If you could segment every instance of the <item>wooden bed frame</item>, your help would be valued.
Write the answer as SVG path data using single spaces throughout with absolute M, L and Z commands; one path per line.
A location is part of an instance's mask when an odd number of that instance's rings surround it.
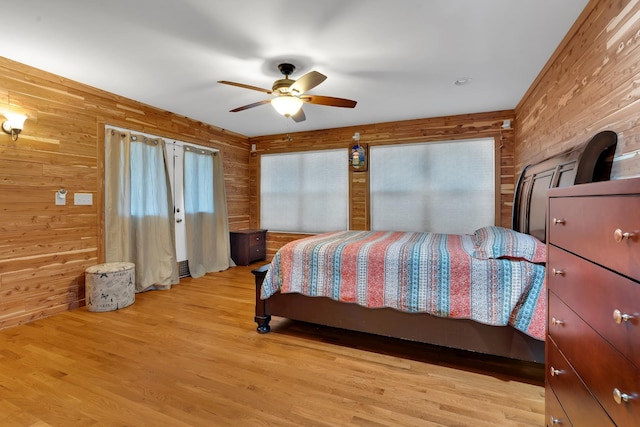
M 367 308 L 351 303 L 344 303 L 324 297 L 310 297 L 295 293 L 282 294 L 278 292 L 265 300 L 260 299 L 260 289 L 268 268 L 268 264 L 252 271 L 255 277 L 256 292 L 255 319 L 258 332 L 265 333 L 270 331 L 269 323 L 272 315 L 327 326 L 409 340 L 539 363 L 544 363 L 544 341 L 537 340 L 509 326 L 491 326 L 470 320 L 445 318 L 423 313 L 407 313 L 389 308 Z M 531 234 L 544 241 L 546 218 L 546 190 L 550 188 L 609 179 L 611 164 L 617 141 L 615 132 L 606 131 L 598 134 L 582 146 L 525 168 L 519 178 L 514 198 L 513 219 L 513 228 L 518 231 Z

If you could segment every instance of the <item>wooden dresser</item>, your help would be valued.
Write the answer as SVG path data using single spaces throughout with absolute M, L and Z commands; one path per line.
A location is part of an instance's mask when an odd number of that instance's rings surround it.
M 548 260 L 547 266 L 548 308 L 546 352 L 546 426 L 640 426 L 640 178 L 580 185 L 549 190 L 547 224 Z
M 231 256 L 234 262 L 238 265 L 248 265 L 255 261 L 264 260 L 266 257 L 266 234 L 267 230 L 259 229 L 254 230 L 231 231 L 230 236 Z

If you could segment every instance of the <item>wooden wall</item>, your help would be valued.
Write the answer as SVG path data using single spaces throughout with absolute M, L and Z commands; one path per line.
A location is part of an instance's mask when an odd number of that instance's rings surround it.
M 618 145 L 611 178 L 617 179 L 640 176 L 640 1 L 591 0 L 562 43 L 558 48 L 516 109 L 516 173 L 529 163 L 560 152 L 585 142 L 601 130 L 611 130 L 618 133 Z
M 266 153 L 299 151 L 351 147 L 354 142 L 352 138 L 355 132 L 360 132 L 360 143 L 368 146 L 439 141 L 488 137 L 494 137 L 499 148 L 497 158 L 500 179 L 498 192 L 499 225 L 511 227 L 511 213 L 515 183 L 514 166 L 514 129 L 501 129 L 504 120 L 514 120 L 514 110 L 504 111 L 383 123 L 323 130 L 249 138 L 249 142 L 256 145 L 256 151 L 251 154 L 250 167 L 251 227 L 259 227 L 259 156 Z M 352 172 L 350 174 L 350 229 L 369 229 L 369 179 L 368 172 Z M 301 236 L 299 235 L 269 232 L 267 240 L 267 254 L 269 259 L 285 243 Z M 349 166 L 345 157 L 345 168 Z
M 101 261 L 103 196 L 101 192 L 103 179 L 99 159 L 103 157 L 103 123 L 218 148 L 223 152 L 230 227 L 234 230 L 249 227 L 249 147 L 247 138 L 50 74 L 0 57 L 0 114 L 6 110 L 25 113 L 29 116 L 17 141 L 13 142 L 8 134 L 0 132 L 0 329 L 84 305 L 84 269 Z M 94 206 L 74 206 L 72 202 L 75 192 L 93 193 Z M 54 193 L 61 188 L 68 190 L 67 204 L 59 207 L 54 204 Z

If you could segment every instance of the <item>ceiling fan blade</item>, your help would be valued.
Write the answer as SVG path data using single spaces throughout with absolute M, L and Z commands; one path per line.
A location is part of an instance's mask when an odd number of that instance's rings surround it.
M 312 71 L 297 79 L 290 87 L 290 89 L 293 94 L 294 90 L 297 94 L 301 94 L 317 86 L 328 78 L 324 75 L 316 71 Z
M 297 113 L 291 116 L 292 119 L 296 122 L 301 122 L 307 119 L 304 112 L 301 107 L 301 109 L 299 109 Z
M 312 104 L 331 106 L 349 108 L 354 108 L 358 102 L 352 100 L 341 98 L 323 96 L 311 95 L 306 95 L 301 97 L 300 97 L 303 101 Z
M 218 83 L 234 86 L 258 91 L 265 93 L 270 94 L 273 92 L 270 90 L 258 87 L 240 83 L 228 81 L 218 81 Z
M 263 100 L 254 103 L 243 106 L 230 110 L 230 112 L 237 112 L 252 108 L 269 103 L 272 101 L 270 100 Z

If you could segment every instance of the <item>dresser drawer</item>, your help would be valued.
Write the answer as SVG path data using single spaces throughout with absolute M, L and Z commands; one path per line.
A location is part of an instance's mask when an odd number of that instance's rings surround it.
M 568 427 L 573 426 L 563 409 L 559 401 L 550 385 L 546 383 L 545 388 L 545 409 L 546 427 L 557 427 L 555 426 Z
M 638 386 L 640 382 L 640 371 L 633 365 L 569 308 L 551 291 L 549 291 L 548 306 L 549 315 L 548 329 L 550 339 L 560 348 L 567 361 L 579 375 L 582 380 L 617 425 L 628 426 L 637 425 L 637 421 L 640 417 L 640 390 Z M 632 396 L 626 401 L 616 402 L 614 395 L 616 390 L 627 395 Z M 569 417 L 574 416 L 565 408 Z
M 583 426 L 592 425 L 601 427 L 614 426 L 614 424 L 595 398 L 586 387 L 551 339 L 547 344 L 546 366 L 545 409 L 547 425 L 551 425 L 551 418 L 565 423 L 555 425 L 568 425 Z
M 633 212 L 640 212 L 640 197 L 622 196 L 595 197 L 577 197 L 549 198 L 549 235 L 548 242 L 577 254 L 635 279 L 640 279 L 640 215 L 629 214 Z M 628 238 L 616 235 L 616 231 L 623 233 L 629 233 Z
M 616 274 L 556 247 L 548 245 L 549 261 L 547 283 L 549 289 L 575 311 L 579 316 L 640 369 L 640 284 Z M 625 321 L 625 315 L 631 316 Z

